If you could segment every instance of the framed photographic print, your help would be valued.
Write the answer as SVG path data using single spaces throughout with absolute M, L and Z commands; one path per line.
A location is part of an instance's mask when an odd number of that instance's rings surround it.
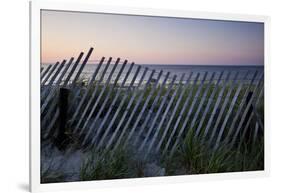
M 267 107 L 268 31 L 269 19 L 264 16 L 258 16 L 147 9 L 103 6 L 75 3 L 60 3 L 32 1 L 30 11 L 31 30 L 30 69 L 31 74 L 30 113 L 31 118 L 30 125 L 30 182 L 32 191 L 126 185 L 129 180 L 131 185 L 138 184 L 174 182 L 207 179 L 219 179 L 255 176 L 264 176 L 268 171 L 268 127 Z

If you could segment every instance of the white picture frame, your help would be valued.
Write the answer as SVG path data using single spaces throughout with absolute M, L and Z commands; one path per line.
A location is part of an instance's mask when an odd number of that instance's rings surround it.
M 217 13 L 195 12 L 180 10 L 174 10 L 154 9 L 126 7 L 104 6 L 92 4 L 85 4 L 76 2 L 72 2 L 36 1 L 32 1 L 30 4 L 30 190 L 33 192 L 59 190 L 67 190 L 91 188 L 129 186 L 153 184 L 186 182 L 199 181 L 243 178 L 268 176 L 270 169 L 270 156 L 269 147 L 270 143 L 269 104 L 268 97 L 270 90 L 269 80 L 270 80 L 269 70 L 270 66 L 269 51 L 269 36 L 270 32 L 269 28 L 270 22 L 270 18 L 266 16 Z M 264 42 L 265 89 L 265 162 L 265 167 L 264 171 L 258 171 L 231 173 L 209 174 L 202 175 L 163 177 L 144 178 L 113 180 L 94 181 L 82 182 L 55 183 L 51 184 L 40 184 L 40 64 L 40 9 L 55 10 L 80 11 L 83 12 L 109 13 L 135 15 L 158 16 L 186 18 L 238 21 L 259 22 L 264 22 Z

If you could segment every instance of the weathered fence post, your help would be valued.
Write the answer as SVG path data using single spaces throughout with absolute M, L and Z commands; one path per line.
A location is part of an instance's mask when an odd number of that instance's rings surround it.
M 62 150 L 65 149 L 65 148 L 67 144 L 66 127 L 67 120 L 68 106 L 69 89 L 65 88 L 60 88 L 59 95 L 59 126 L 58 135 L 56 140 L 58 148 Z

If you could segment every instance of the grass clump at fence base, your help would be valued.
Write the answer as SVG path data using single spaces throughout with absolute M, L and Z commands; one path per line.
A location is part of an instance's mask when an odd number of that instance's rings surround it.
M 142 160 L 138 159 L 134 156 L 132 151 L 127 149 L 123 147 L 118 147 L 115 151 L 97 150 L 92 150 L 90 154 L 83 162 L 81 166 L 80 173 L 80 180 L 85 181 L 94 180 L 117 179 L 127 178 L 140 177 L 144 177 L 145 173 L 145 164 Z
M 93 150 L 91 154 L 82 164 L 80 172 L 80 179 L 84 181 L 93 180 L 113 179 L 124 178 L 128 177 L 128 174 L 129 170 L 128 165 L 129 159 L 127 154 L 124 149 L 118 149 L 118 150 L 113 153 L 114 152 L 106 151 L 101 151 Z
M 191 136 L 194 136 L 190 133 L 178 147 L 173 156 L 169 156 L 163 155 L 162 159 L 162 163 L 165 167 L 168 175 L 193 174 L 221 173 L 224 172 L 236 172 L 247 171 L 264 170 L 264 152 L 263 139 L 259 139 L 254 143 L 247 142 L 242 145 L 231 147 L 227 144 L 222 145 L 215 150 L 206 145 L 201 141 Z
M 57 167 L 54 165 L 57 165 L 52 161 L 44 163 L 41 162 L 41 167 L 40 182 L 43 183 L 53 183 L 65 181 L 66 176 L 65 175 L 64 173 L 57 171 L 54 169 L 52 168 L 56 167 L 56 170 L 57 168 L 62 166 L 61 165 L 59 166 Z
M 65 177 L 64 174 L 63 174 L 59 172 L 49 171 L 45 171 L 41 173 L 41 183 L 52 183 L 61 182 L 65 181 Z

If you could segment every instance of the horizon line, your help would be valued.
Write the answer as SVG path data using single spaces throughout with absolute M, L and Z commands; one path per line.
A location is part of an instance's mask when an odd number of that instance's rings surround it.
M 128 62 L 128 64 L 133 63 L 136 65 L 146 65 L 165 66 L 163 65 L 172 66 L 203 66 L 261 66 L 261 67 L 265 65 L 263 64 L 192 64 L 176 63 L 167 63 L 163 64 L 159 63 L 140 63 L 132 62 Z M 54 64 L 57 62 L 41 62 L 39 63 L 45 65 L 50 64 Z M 97 63 L 93 63 L 91 62 L 86 64 L 89 65 L 96 65 L 98 64 L 98 60 Z M 119 64 L 120 64 L 125 60 L 120 60 Z M 116 61 L 112 60 L 112 64 Z

